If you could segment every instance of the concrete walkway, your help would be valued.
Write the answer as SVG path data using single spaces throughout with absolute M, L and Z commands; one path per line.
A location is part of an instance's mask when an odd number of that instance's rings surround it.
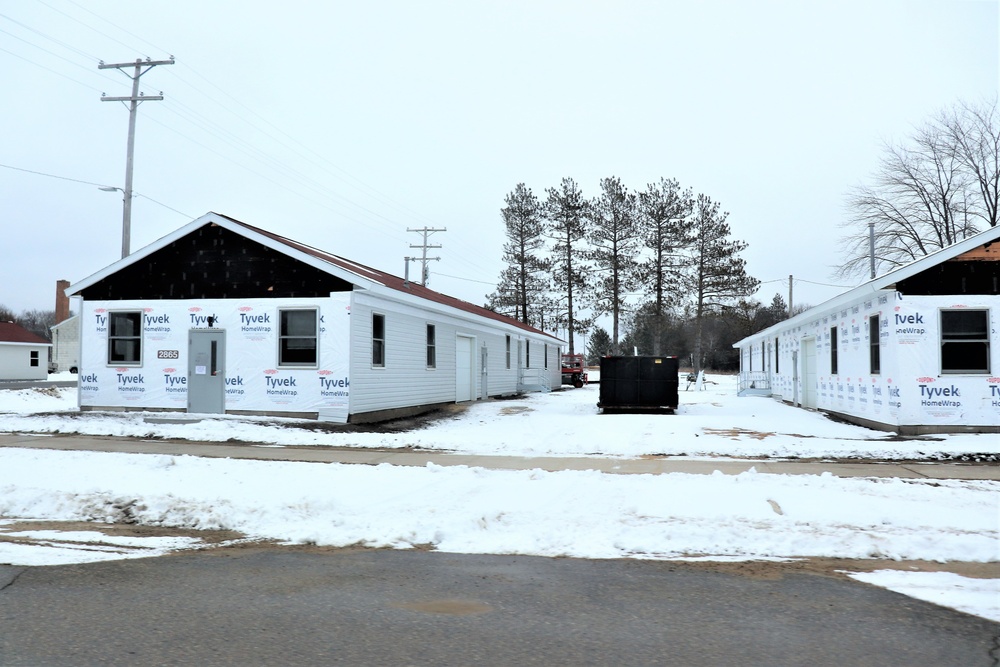
M 1000 464 L 836 462 L 764 460 L 722 458 L 714 460 L 655 457 L 628 459 L 585 457 L 527 457 L 454 454 L 428 451 L 283 446 L 162 440 L 140 440 L 128 438 L 54 435 L 0 435 L 0 447 L 194 456 L 222 458 L 372 465 L 385 464 L 422 467 L 429 463 L 445 466 L 465 466 L 507 470 L 591 470 L 619 474 L 659 474 L 675 472 L 693 474 L 711 474 L 717 470 L 725 474 L 738 474 L 754 468 L 758 473 L 787 474 L 820 474 L 827 472 L 839 477 L 876 477 L 985 480 L 1000 481 Z

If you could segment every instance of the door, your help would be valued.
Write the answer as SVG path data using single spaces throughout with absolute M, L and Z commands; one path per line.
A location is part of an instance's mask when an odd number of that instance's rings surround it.
M 816 338 L 809 338 L 803 339 L 801 347 L 802 351 L 801 357 L 802 361 L 802 406 L 808 408 L 817 408 L 817 385 L 816 362 Z
M 198 413 L 221 414 L 225 412 L 225 331 L 220 329 L 195 329 L 189 331 L 187 390 L 187 412 Z
M 473 338 L 459 335 L 456 340 L 456 402 L 469 401 L 474 400 L 474 383 L 473 378 L 474 360 L 473 355 L 474 351 Z

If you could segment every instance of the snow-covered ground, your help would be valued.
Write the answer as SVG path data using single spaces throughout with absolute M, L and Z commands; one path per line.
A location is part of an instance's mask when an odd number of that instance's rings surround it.
M 215 441 L 233 440 L 280 445 L 318 445 L 372 448 L 419 448 L 483 455 L 636 457 L 646 455 L 717 457 L 931 459 L 1000 452 L 995 434 L 964 434 L 901 440 L 892 434 L 832 421 L 819 413 L 798 409 L 768 398 L 737 398 L 734 376 L 712 376 L 704 391 L 680 391 L 680 407 L 676 415 L 602 415 L 597 407 L 599 386 L 527 396 L 523 399 L 482 402 L 471 405 L 461 418 L 434 423 L 431 427 L 400 433 L 318 432 L 311 428 L 296 428 L 298 420 L 259 417 L 213 416 L 191 424 L 146 423 L 153 413 L 80 413 L 76 408 L 76 388 L 0 391 L 0 432 L 62 433 Z
M 1000 562 L 1000 485 L 996 482 L 837 478 L 831 475 L 613 475 L 590 471 L 506 471 L 430 465 L 422 468 L 254 461 L 4 448 L 0 450 L 0 519 L 95 522 L 136 522 L 144 525 L 237 531 L 249 537 L 300 543 L 406 548 L 429 546 L 440 551 L 610 558 L 676 559 L 680 558 L 751 559 L 820 557 Z M 142 414 L 79 414 L 72 389 L 0 390 L 0 431 L 171 437 L 211 441 L 236 439 L 282 445 L 305 444 L 369 447 L 415 447 L 482 454 L 638 456 L 642 455 L 919 458 L 997 451 L 996 436 L 948 436 L 933 440 L 899 440 L 761 398 L 737 398 L 729 378 L 701 392 L 681 392 L 682 406 L 676 415 L 598 415 L 596 387 L 475 404 L 455 418 L 436 421 L 418 430 L 398 434 L 318 432 L 297 428 L 292 420 L 223 417 L 185 425 L 147 424 Z M 98 535 L 57 536 L 0 524 L 0 563 L 39 564 L 141 556 L 200 546 L 189 541 L 117 544 Z M 997 580 L 936 577 L 930 584 L 934 601 L 999 620 Z M 864 574 L 864 580 L 903 590 L 926 587 L 915 572 Z M 960 594 L 980 601 L 955 601 Z

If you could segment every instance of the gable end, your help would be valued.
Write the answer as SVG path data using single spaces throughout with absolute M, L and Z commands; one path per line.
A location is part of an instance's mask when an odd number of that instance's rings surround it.
M 80 295 L 89 300 L 246 298 L 304 298 L 328 296 L 332 292 L 351 291 L 351 283 L 292 258 L 280 252 L 210 222 L 80 291 Z
M 897 283 L 896 289 L 905 294 L 935 296 L 954 294 L 996 295 L 1000 286 L 1000 249 L 996 243 L 987 243 L 956 257 L 940 263 Z

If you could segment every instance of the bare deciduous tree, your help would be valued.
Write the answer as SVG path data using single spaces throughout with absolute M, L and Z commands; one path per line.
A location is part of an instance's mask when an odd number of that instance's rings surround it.
M 992 227 L 997 226 L 1000 206 L 1000 118 L 998 118 L 997 98 L 991 102 L 978 105 L 961 103 L 958 107 L 940 114 L 936 122 L 949 141 L 952 151 L 971 181 L 967 194 L 973 199 L 972 205 L 964 207 L 966 212 L 979 218 Z
M 851 215 L 844 227 L 850 231 L 840 240 L 846 261 L 835 271 L 837 276 L 843 278 L 867 274 L 871 265 L 870 236 L 874 237 L 875 272 L 884 273 L 959 241 L 977 232 L 981 221 L 996 226 L 1000 195 L 1000 128 L 995 101 L 992 105 L 976 106 L 964 104 L 943 112 L 920 128 L 905 143 L 885 145 L 883 157 L 870 185 L 860 185 L 849 194 L 848 205 Z

